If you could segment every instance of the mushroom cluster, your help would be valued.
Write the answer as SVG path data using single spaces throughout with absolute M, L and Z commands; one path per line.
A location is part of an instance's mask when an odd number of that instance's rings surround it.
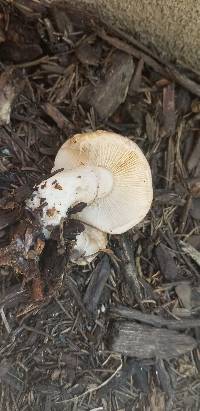
M 71 260 L 79 264 L 87 263 L 92 260 L 100 249 L 105 249 L 107 244 L 107 234 L 122 234 L 143 220 L 151 206 L 153 195 L 151 171 L 148 163 L 143 153 L 136 143 L 126 137 L 111 132 L 99 131 L 74 135 L 63 144 L 57 153 L 52 171 L 58 172 L 38 185 L 31 198 L 27 203 L 27 207 L 33 210 L 40 208 L 40 220 L 47 238 L 53 228 L 61 223 L 62 219 L 66 218 L 70 210 L 80 202 L 87 205 L 79 212 L 72 217 L 84 223 L 85 229 L 81 234 L 77 235 L 76 240 L 71 256 Z

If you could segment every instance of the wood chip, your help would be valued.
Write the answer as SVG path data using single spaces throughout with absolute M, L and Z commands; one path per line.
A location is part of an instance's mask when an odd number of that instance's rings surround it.
M 189 92 L 186 89 L 182 88 L 178 88 L 180 89 L 176 90 L 175 97 L 175 102 L 176 112 L 180 114 L 180 115 L 184 115 L 190 112 L 191 106 L 191 96 Z
M 16 43 L 12 42 L 5 42 L 1 44 L 0 45 L 0 51 L 1 59 L 4 61 L 8 61 L 15 64 L 22 63 L 35 60 L 41 57 L 43 53 L 43 52 L 41 48 L 38 44 L 26 45 L 17 45 Z
M 43 289 L 44 285 L 40 277 L 37 277 L 33 279 L 32 288 L 32 295 L 33 301 L 42 301 L 44 298 L 44 294 Z
M 90 86 L 85 89 L 80 97 L 80 101 L 94 108 L 96 112 L 100 119 L 107 119 L 116 111 L 120 104 L 124 102 L 127 95 L 129 84 L 133 75 L 134 67 L 133 61 L 132 57 L 124 53 L 116 51 L 118 52 L 113 53 L 112 60 L 110 64 L 107 72 L 104 79 L 100 81 L 94 86 Z
M 93 66 L 97 66 L 99 64 L 101 55 L 101 49 L 91 45 L 87 43 L 83 43 L 85 44 L 80 44 L 80 45 L 76 50 L 76 55 L 79 60 L 82 64 Z
M 196 314 L 198 314 L 200 306 L 200 287 L 193 287 L 189 284 L 180 284 L 175 288 L 176 294 L 177 294 L 182 307 L 184 307 L 185 308 L 175 307 L 174 308 L 179 311 L 178 315 L 180 316 L 180 309 L 184 315 L 184 311 L 185 309 L 185 313 L 187 309 L 187 314 L 185 314 L 191 318 L 191 313 L 195 315 Z M 198 317 L 193 318 L 197 320 Z
M 59 5 L 53 4 L 52 8 L 50 9 L 50 13 L 51 13 L 57 28 L 58 32 L 63 34 L 63 36 L 66 32 L 67 34 L 68 35 L 74 31 L 72 23 L 67 14 L 67 8 L 62 6 L 60 3 Z
M 144 60 L 142 59 L 140 59 L 137 65 L 131 81 L 130 84 L 128 94 L 131 96 L 135 95 L 135 93 L 139 91 L 140 87 L 141 87 L 142 73 L 144 66 Z
M 190 245 L 185 243 L 182 241 L 180 241 L 180 243 L 182 250 L 192 258 L 196 263 L 196 264 L 200 266 L 200 252 L 195 249 L 195 248 Z
M 191 153 L 187 162 L 187 167 L 190 172 L 195 171 L 195 169 L 198 165 L 200 161 L 200 132 L 196 139 L 196 141 L 194 145 Z
M 14 210 L 7 212 L 9 213 L 1 212 L 0 213 L 0 230 L 1 230 L 15 223 L 19 220 L 20 216 L 20 211 L 15 209 Z
M 130 297 L 132 297 L 132 300 L 136 300 L 141 306 L 142 304 L 143 297 L 142 288 L 140 282 L 138 277 L 139 277 L 136 266 L 135 261 L 134 251 L 132 246 L 133 244 L 132 237 L 131 239 L 131 234 L 129 232 L 120 236 L 119 241 L 120 250 L 118 251 L 118 255 L 121 261 L 121 273 L 124 278 L 125 283 L 126 282 L 128 290 L 130 294 Z
M 151 143 L 155 141 L 156 135 L 156 130 L 157 128 L 156 123 L 153 117 L 148 113 L 147 113 L 145 118 L 146 124 L 146 131 L 148 138 L 150 142 Z
M 161 360 L 157 360 L 156 365 L 156 373 L 161 387 L 164 392 L 170 397 L 173 395 L 173 391 L 172 384 L 169 373 L 168 372 L 164 361 L 160 359 Z
M 149 396 L 149 409 L 155 411 L 167 410 L 166 409 L 165 394 L 162 392 L 156 387 L 152 387 L 151 393 Z
M 10 367 L 11 369 L 11 364 L 9 363 L 7 359 L 6 360 L 5 358 L 1 360 L 0 365 L 0 378 L 4 377 L 9 371 Z
M 191 196 L 195 198 L 199 198 L 200 196 L 200 175 L 199 177 L 193 178 L 186 180 L 188 187 L 190 191 Z
M 109 346 L 110 350 L 132 357 L 141 358 L 156 358 L 163 359 L 177 357 L 192 350 L 196 347 L 197 343 L 193 338 L 185 334 L 181 334 L 173 330 L 159 329 L 153 328 L 143 324 L 132 323 L 128 322 L 116 322 L 113 327 L 111 339 Z
M 193 113 L 200 113 L 200 101 L 195 99 L 195 101 L 194 99 L 191 105 L 191 108 Z
M 1 27 L 0 30 L 0 43 L 3 43 L 5 40 L 5 35 Z
M 110 273 L 110 267 L 108 255 L 107 257 L 106 254 L 98 264 L 93 272 L 89 283 L 84 297 L 84 302 L 87 310 L 91 313 L 95 314 L 95 312 L 97 308 L 104 289 Z
M 174 134 L 175 133 L 176 125 L 175 104 L 175 97 L 174 84 L 172 83 L 163 88 L 163 116 L 164 120 L 163 131 L 166 137 Z
M 74 130 L 74 126 L 73 125 L 59 110 L 57 107 L 49 103 L 45 103 L 43 106 L 43 109 L 49 117 L 51 117 L 56 124 L 57 124 L 58 128 L 62 130 L 67 130 L 69 133 L 69 130 Z
M 197 250 L 200 251 L 200 233 L 199 235 L 197 234 L 193 234 L 195 235 L 191 235 L 188 239 L 187 237 L 186 242 L 190 244 L 192 246 Z
M 165 244 L 160 243 L 156 248 L 155 250 L 156 258 L 157 258 L 161 273 L 164 277 L 166 280 L 173 281 L 177 278 L 177 267 L 171 252 L 169 248 L 164 245 Z
M 191 202 L 190 215 L 196 220 L 200 220 L 200 198 L 193 198 Z
M 180 301 L 183 306 L 184 307 L 190 310 L 191 308 L 191 286 L 188 284 L 179 284 L 175 289 L 176 293 L 179 298 Z

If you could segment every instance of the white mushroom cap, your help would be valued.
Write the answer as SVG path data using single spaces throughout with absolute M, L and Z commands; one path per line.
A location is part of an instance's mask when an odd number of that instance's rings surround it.
M 96 256 L 99 251 L 105 249 L 107 245 L 107 237 L 106 233 L 105 233 L 85 224 L 85 230 L 81 233 L 76 236 L 76 241 L 74 246 L 70 254 L 70 261 L 75 263 L 79 265 L 84 265 L 90 263 Z
M 136 143 L 129 139 L 113 132 L 99 131 L 75 135 L 63 144 L 56 156 L 53 170 L 57 170 L 62 168 L 66 171 L 82 166 L 99 167 L 108 171 L 112 174 L 113 181 L 112 188 L 106 189 L 107 181 L 101 181 L 101 189 L 103 194 L 103 184 L 105 184 L 105 191 L 106 195 L 98 196 L 95 200 L 79 213 L 74 216 L 81 221 L 97 228 L 102 231 L 113 234 L 119 234 L 125 232 L 140 222 L 146 215 L 150 208 L 153 196 L 152 181 L 151 173 L 149 165 L 143 153 Z

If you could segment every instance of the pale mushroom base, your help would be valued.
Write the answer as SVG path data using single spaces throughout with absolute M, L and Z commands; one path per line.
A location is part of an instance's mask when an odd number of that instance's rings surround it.
M 85 265 L 90 263 L 94 260 L 97 255 L 99 251 L 103 251 L 106 247 L 108 242 L 106 233 L 101 232 L 101 231 L 94 228 L 85 224 L 84 223 L 85 229 L 81 234 L 77 235 L 76 240 L 74 246 L 71 251 L 69 259 L 72 262 L 79 265 Z

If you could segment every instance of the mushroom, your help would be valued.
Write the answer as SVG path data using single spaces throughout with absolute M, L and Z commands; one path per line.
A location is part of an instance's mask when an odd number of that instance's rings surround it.
M 45 203 L 40 210 L 42 227 L 46 228 L 50 226 L 59 225 L 61 219 L 66 217 L 70 208 L 83 201 L 87 206 L 72 217 L 104 233 L 115 234 L 122 234 L 143 220 L 150 208 L 153 196 L 151 171 L 148 163 L 143 153 L 136 143 L 126 137 L 111 132 L 99 131 L 74 135 L 63 144 L 57 153 L 52 171 L 63 169 L 62 171 L 42 182 L 33 194 L 33 198 L 28 201 L 27 206 L 33 210 L 41 206 L 41 202 Z M 77 247 L 85 236 L 81 233 L 77 243 Z

